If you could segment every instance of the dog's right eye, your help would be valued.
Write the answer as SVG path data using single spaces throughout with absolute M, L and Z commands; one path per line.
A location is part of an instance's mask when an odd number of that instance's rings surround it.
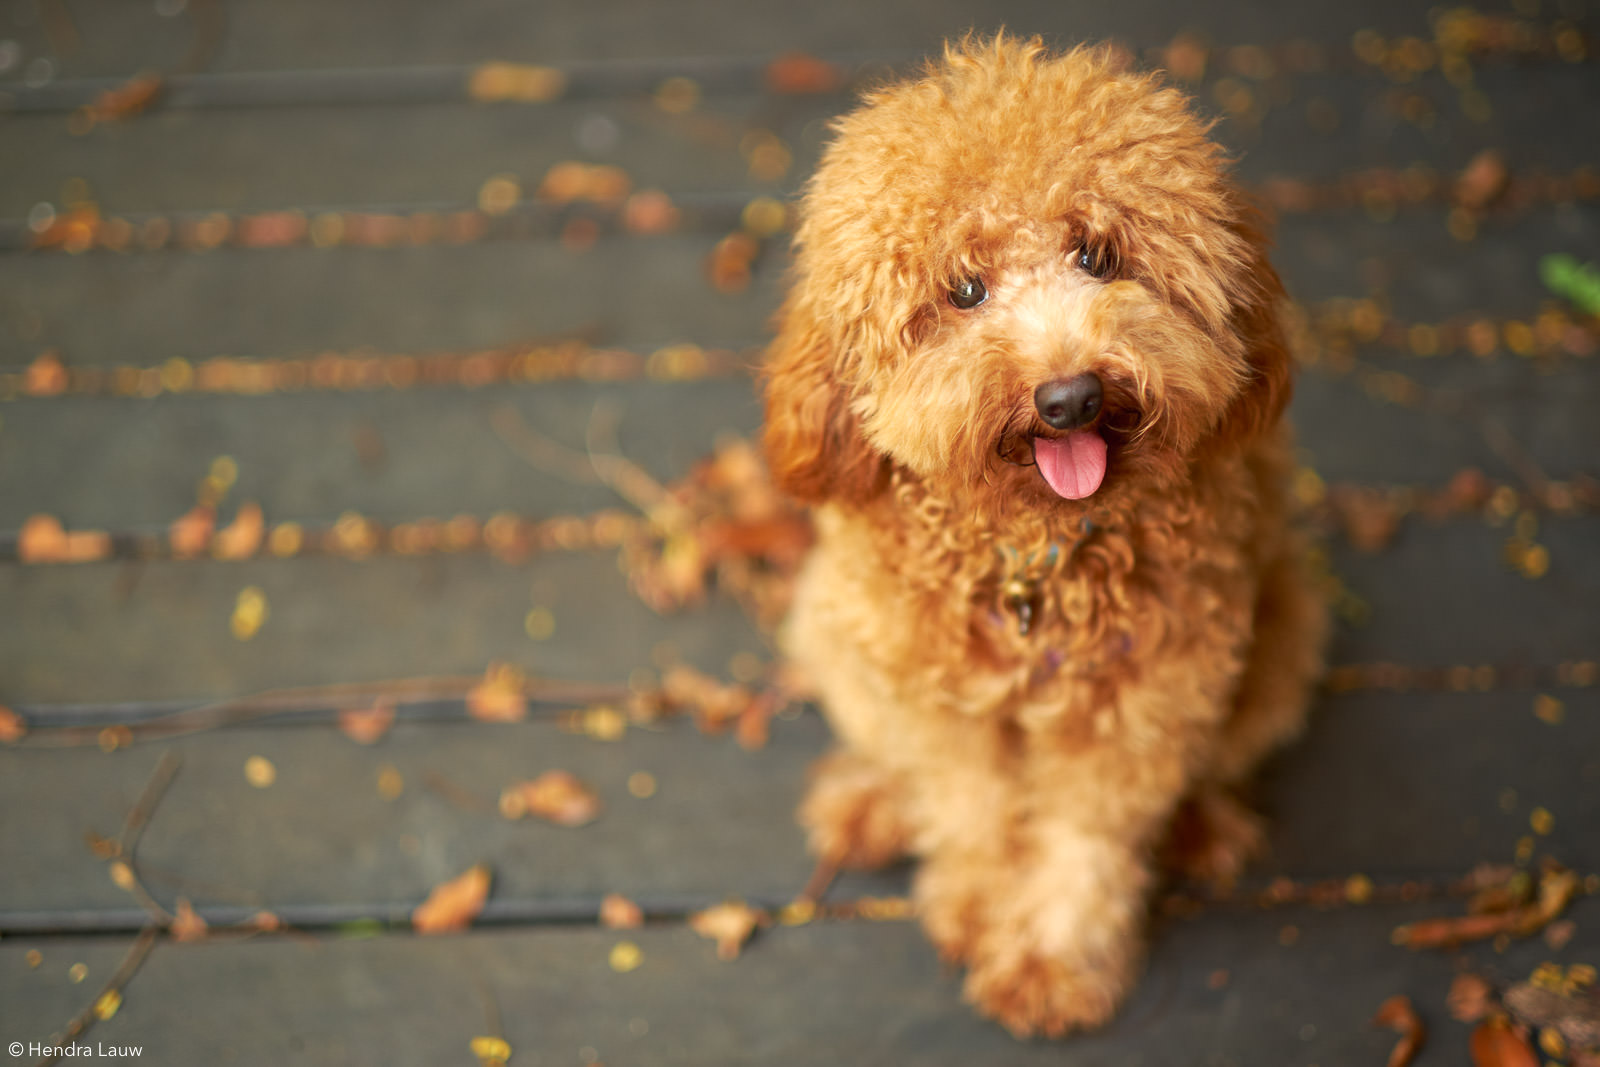
M 950 303 L 958 309 L 967 310 L 977 306 L 985 301 L 988 294 L 983 282 L 977 276 L 957 281 L 952 287 L 949 294 Z

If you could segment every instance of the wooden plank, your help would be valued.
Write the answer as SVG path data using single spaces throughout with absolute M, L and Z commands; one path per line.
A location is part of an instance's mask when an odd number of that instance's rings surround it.
M 1120 1016 L 1103 1032 L 1059 1042 L 1019 1042 L 961 1005 L 958 987 L 912 923 L 819 923 L 764 932 L 735 962 L 718 962 L 710 944 L 677 925 L 617 933 L 581 927 L 480 933 L 454 937 L 303 941 L 297 938 L 157 947 L 126 991 L 121 1011 L 91 1032 L 90 1042 L 144 1046 L 144 1059 L 162 1062 L 357 1064 L 466 1062 L 468 1040 L 487 1031 L 484 989 L 493 997 L 517 1062 L 558 1064 L 602 1061 L 635 1065 L 780 1063 L 797 1065 L 918 1063 L 938 1067 L 976 1063 L 1112 1065 L 1382 1062 L 1396 1036 L 1369 1023 L 1380 1002 L 1396 993 L 1408 994 L 1431 1027 L 1418 1067 L 1465 1063 L 1469 1027 L 1449 1020 L 1442 1003 L 1457 965 L 1449 953 L 1414 953 L 1388 944 L 1393 925 L 1439 912 L 1439 906 L 1395 905 L 1338 910 L 1216 911 L 1158 929 L 1145 978 Z M 126 940 L 6 941 L 0 944 L 0 1041 L 38 1041 L 90 1000 L 126 948 Z M 1592 900 L 1576 907 L 1578 938 L 1557 954 L 1537 940 L 1516 943 L 1503 955 L 1481 947 L 1463 955 L 1500 982 L 1524 978 L 1539 962 L 1590 960 L 1597 949 Z M 625 974 L 608 967 L 610 949 L 625 938 L 642 949 L 641 965 Z M 88 979 L 73 986 L 64 974 L 74 961 L 87 964 Z M 22 958 L 32 949 L 45 957 L 31 972 Z
M 566 732 L 546 718 L 516 726 L 421 722 L 398 725 L 374 747 L 358 746 L 325 726 L 219 730 L 106 755 L 96 750 L 0 749 L 0 810 L 17 813 L 0 824 L 0 853 L 30 857 L 13 875 L 0 904 L 17 925 L 44 923 L 24 913 L 125 912 L 130 904 L 82 843 L 85 831 L 113 837 L 162 753 L 181 755 L 183 768 L 139 846 L 160 900 L 186 895 L 203 908 L 302 909 L 319 924 L 364 916 L 403 918 L 433 885 L 480 861 L 496 870 L 495 898 L 505 919 L 568 907 L 587 915 L 613 890 L 664 908 L 731 895 L 781 902 L 800 890 L 811 866 L 793 819 L 808 765 L 830 742 L 820 718 L 779 721 L 768 747 L 745 753 L 728 737 L 706 737 L 682 720 L 606 742 Z M 1600 691 L 1564 692 L 1564 720 L 1554 725 L 1535 717 L 1531 692 L 1351 694 L 1321 700 L 1306 739 L 1273 764 L 1258 797 L 1272 821 L 1270 854 L 1251 877 L 1455 880 L 1482 862 L 1511 862 L 1524 836 L 1536 851 L 1586 872 L 1600 868 Z M 601 820 L 581 830 L 502 820 L 491 809 L 501 788 L 559 767 L 594 787 L 605 806 Z M 247 784 L 244 764 L 253 757 L 268 759 L 278 777 L 266 790 Z M 432 773 L 478 799 L 487 810 L 468 810 L 427 783 Z M 904 891 L 903 871 L 853 884 L 856 891 Z M 653 777 L 657 791 L 647 799 L 631 795 L 630 777 L 641 771 Z M 398 774 L 404 790 L 392 801 L 378 793 L 385 767 Z M 1549 827 L 1532 816 L 1541 807 L 1553 818 Z
M 195 504 L 196 486 L 217 456 L 232 456 L 238 472 L 220 521 L 226 523 L 241 500 L 258 501 L 269 524 L 290 520 L 326 526 L 350 511 L 387 523 L 469 514 L 485 520 L 500 510 L 535 519 L 636 507 L 594 477 L 584 458 L 592 422 L 616 441 L 614 447 L 662 483 L 680 480 L 726 436 L 753 436 L 762 416 L 754 382 L 743 375 L 688 383 L 570 381 L 464 389 L 306 393 L 273 397 L 167 396 L 145 401 L 92 397 L 23 402 L 0 408 L 0 530 L 17 531 L 32 513 L 54 514 L 70 527 L 159 533 Z M 529 439 L 556 443 L 554 460 L 527 455 Z
M 1287 875 L 1298 879 L 1366 874 L 1392 879 L 1418 874 L 1464 873 L 1480 862 L 1511 863 L 1521 838 L 1531 838 L 1536 852 L 1588 872 L 1600 867 L 1600 714 L 1600 689 L 1559 691 L 1564 716 L 1554 725 L 1535 716 L 1535 692 L 1511 689 L 1488 693 L 1354 693 L 1318 698 L 1306 736 L 1269 764 L 1258 791 L 1260 804 L 1271 820 L 1270 853 L 1252 873 Z M 1541 808 L 1553 815 L 1553 831 L 1536 834 L 1533 813 Z
M 477 349 L 563 336 L 592 336 L 597 343 L 648 350 L 674 342 L 741 346 L 763 338 L 781 270 L 775 263 L 744 296 L 716 297 L 701 268 L 719 235 L 686 234 L 645 240 L 607 240 L 580 254 L 548 242 L 486 242 L 478 245 L 332 250 L 303 247 L 264 252 L 224 247 L 209 254 L 0 256 L 0 351 L 10 365 L 25 364 L 45 348 L 58 348 L 65 359 L 86 364 L 160 364 L 173 357 L 197 361 L 220 355 L 286 357 L 370 347 L 379 352 L 416 354 Z
M 497 902 L 572 902 L 592 910 L 607 892 L 621 892 L 661 908 L 686 899 L 705 907 L 729 894 L 782 902 L 800 891 L 811 868 L 792 815 L 808 763 L 828 743 L 821 721 L 812 715 L 777 723 L 769 746 L 746 753 L 728 736 L 704 736 L 682 721 L 659 729 L 633 729 L 613 743 L 561 731 L 549 718 L 520 725 L 402 724 L 369 748 L 325 728 L 230 729 L 103 755 L 99 750 L 0 750 L 0 797 L 8 816 L 0 825 L 0 853 L 30 858 L 8 878 L 0 908 L 9 912 L 115 911 L 131 904 L 84 845 L 85 831 L 114 837 L 162 754 L 176 753 L 183 765 L 140 842 L 138 857 L 152 871 L 151 890 L 169 906 L 179 893 L 201 906 L 290 908 L 312 905 L 351 906 L 353 916 L 404 917 L 435 885 L 482 861 L 494 867 Z M 569 770 L 596 792 L 604 808 L 596 822 L 579 829 L 534 820 L 506 821 L 494 809 L 501 789 L 554 769 Z M 245 762 L 264 757 L 276 770 L 276 782 L 264 790 L 246 782 Z M 646 799 L 633 795 L 628 780 L 639 772 L 652 776 L 656 791 Z M 392 801 L 379 794 L 379 777 L 397 772 L 404 790 Z M 427 784 L 431 773 L 453 786 L 448 796 Z M 482 810 L 461 808 L 454 793 L 475 797 Z
M 213 699 L 293 686 L 432 675 L 479 675 L 489 660 L 515 662 L 546 676 L 617 683 L 651 662 L 652 650 L 665 641 L 690 661 L 721 674 L 739 650 L 760 654 L 764 644 L 737 606 L 720 598 L 705 608 L 669 618 L 656 614 L 627 592 L 613 553 L 554 553 L 514 567 L 486 555 L 265 560 L 234 564 L 212 562 L 0 568 L 0 595 L 12 610 L 0 623 L 0 671 L 7 703 Z M 270 614 L 248 642 L 234 637 L 229 625 L 242 589 L 261 589 Z M 535 606 L 552 612 L 555 630 L 545 640 L 531 641 L 523 624 Z

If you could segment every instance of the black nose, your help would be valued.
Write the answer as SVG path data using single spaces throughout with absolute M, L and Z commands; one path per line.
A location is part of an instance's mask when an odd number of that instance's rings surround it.
M 1073 430 L 1089 424 L 1099 412 L 1102 400 L 1102 383 L 1094 373 L 1084 373 L 1068 379 L 1053 380 L 1040 385 L 1035 392 L 1036 409 L 1045 423 L 1058 430 Z

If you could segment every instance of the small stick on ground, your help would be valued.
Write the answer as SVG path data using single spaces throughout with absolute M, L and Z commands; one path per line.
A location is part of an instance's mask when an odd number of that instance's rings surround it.
M 817 904 L 832 885 L 839 872 L 839 867 L 836 861 L 829 857 L 819 857 L 809 878 L 797 897 L 795 901 Z
M 143 928 L 110 980 L 91 1004 L 71 1019 L 59 1035 L 53 1035 L 48 1043 L 50 1047 L 64 1048 L 88 1031 L 99 1017 L 99 1007 L 112 993 L 120 998 L 121 992 L 137 971 L 156 943 L 160 927 L 153 924 Z M 36 1067 L 46 1067 L 57 1062 L 60 1056 L 49 1054 L 37 1061 Z
M 499 815 L 499 809 L 496 803 L 488 801 L 451 781 L 435 771 L 428 771 L 423 774 L 424 787 L 435 793 L 454 806 L 476 814 Z
M 116 854 L 131 861 L 140 837 L 156 806 L 165 794 L 182 763 L 181 757 L 173 752 L 166 752 L 157 766 L 135 805 L 129 812 L 116 842 Z

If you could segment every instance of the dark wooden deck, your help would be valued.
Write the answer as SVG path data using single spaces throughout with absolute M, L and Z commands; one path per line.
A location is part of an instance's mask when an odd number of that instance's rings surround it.
M 1383 1062 L 1395 1036 L 1369 1023 L 1386 997 L 1408 994 L 1432 1029 L 1420 1065 L 1464 1063 L 1470 1027 L 1449 1018 L 1444 995 L 1462 965 L 1509 984 L 1542 963 L 1600 963 L 1600 909 L 1592 890 L 1567 909 L 1565 934 L 1422 953 L 1390 944 L 1394 926 L 1467 907 L 1450 889 L 1482 863 L 1600 868 L 1600 326 L 1540 282 L 1541 256 L 1600 258 L 1600 20 L 1564 0 L 1456 16 L 1480 32 L 1467 82 L 1427 50 L 1450 35 L 1422 4 L 1246 5 L 1002 3 L 980 18 L 1062 43 L 1112 36 L 1151 57 L 1189 30 L 1207 67 L 1189 87 L 1217 115 L 1244 179 L 1280 207 L 1278 263 L 1307 320 L 1294 418 L 1341 611 L 1332 677 L 1306 741 L 1269 768 L 1260 799 L 1275 818 L 1271 855 L 1228 902 L 1165 897 L 1144 984 L 1108 1031 L 1059 1043 L 1020 1043 L 972 1015 L 912 921 L 859 915 L 771 925 L 726 963 L 686 920 L 729 897 L 778 913 L 811 874 L 792 812 L 827 729 L 812 711 L 777 718 L 761 748 L 674 717 L 604 740 L 574 729 L 557 701 L 510 725 L 474 721 L 458 693 L 400 705 L 397 725 L 371 746 L 344 736 L 334 713 L 358 702 L 323 691 L 274 716 L 235 703 L 209 728 L 166 740 L 115 732 L 158 715 L 296 687 L 476 676 L 501 661 L 543 678 L 621 685 L 674 660 L 729 678 L 771 658 L 763 632 L 729 595 L 663 615 L 632 594 L 612 548 L 550 548 L 508 561 L 476 535 L 454 551 L 397 552 L 392 533 L 429 516 L 545 520 L 633 509 L 609 489 L 530 461 L 505 427 L 522 426 L 581 454 L 597 408 L 614 414 L 619 451 L 665 484 L 760 418 L 749 374 L 782 282 L 783 236 L 762 238 L 747 289 L 714 287 L 705 265 L 753 197 L 791 195 L 856 81 L 908 66 L 981 13 L 959 4 L 510 4 L 16 2 L 0 9 L 0 699 L 29 729 L 0 750 L 0 1045 L 45 1043 L 97 998 L 150 918 L 85 840 L 116 837 L 164 758 L 182 762 L 138 840 L 137 871 L 161 908 L 189 899 L 212 931 L 197 943 L 160 938 L 88 1043 L 140 1047 L 150 1063 L 467 1064 L 473 1036 L 502 1032 L 519 1064 L 1359 1064 Z M 217 520 L 258 501 L 269 530 L 301 524 L 300 550 L 173 559 L 167 534 L 220 456 L 236 467 Z M 639 234 L 607 206 L 551 206 L 534 195 L 549 168 L 568 159 L 611 165 L 678 204 L 675 228 Z M 575 830 L 483 811 L 505 785 L 560 767 L 602 798 L 600 819 Z M 408 917 L 433 886 L 481 862 L 495 874 L 488 906 L 469 933 L 419 938 Z M 544 103 L 473 100 L 470 75 L 491 59 L 563 69 L 566 92 Z M 42 562 L 22 531 L 39 514 L 112 536 L 87 562 Z M 167 91 L 144 113 L 86 127 L 80 108 L 144 69 L 168 74 Z M 843 78 L 819 93 L 770 75 L 772 58 L 794 50 L 831 59 Z M 587 356 L 530 381 L 526 364 L 470 355 L 560 342 Z M 906 871 L 840 879 L 829 901 L 900 897 Z M 1492 149 L 1510 183 L 1485 205 L 1457 180 Z M 647 925 L 618 932 L 595 921 L 606 893 L 638 901 Z M 723 352 L 669 380 L 660 349 L 684 342 Z M 259 590 L 268 615 L 245 641 L 230 626 L 244 589 Z M 511 176 L 523 195 L 503 214 L 479 210 L 486 181 Z M 249 936 L 225 929 L 263 910 L 293 931 Z M 752 175 L 751 150 L 775 144 L 791 163 Z M 266 759 L 277 774 L 265 789 L 247 781 L 246 763 Z M 613 967 L 618 941 L 640 949 L 637 968 Z

